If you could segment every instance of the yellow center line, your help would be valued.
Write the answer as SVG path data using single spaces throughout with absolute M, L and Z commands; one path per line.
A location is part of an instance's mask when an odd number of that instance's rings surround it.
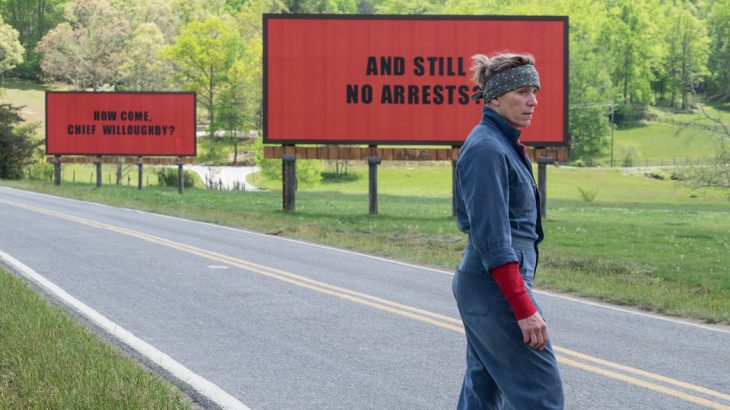
M 100 229 L 111 231 L 140 239 L 218 262 L 224 263 L 287 283 L 370 307 L 452 331 L 463 334 L 464 330 L 461 320 L 382 298 L 336 286 L 304 276 L 269 267 L 149 234 L 121 227 L 7 200 L 0 199 L 1 203 Z M 714 409 L 730 410 L 730 406 L 725 405 L 640 379 L 580 362 L 560 355 L 556 355 L 559 362 L 566 365 L 618 380 Z M 591 356 L 562 347 L 553 345 L 554 351 L 579 359 L 676 386 L 725 400 L 730 401 L 730 395 L 660 375 Z
M 687 394 L 670 388 L 618 373 L 593 366 L 584 364 L 561 356 L 557 356 L 558 362 L 574 367 L 628 383 L 671 396 L 708 407 L 709 408 L 719 410 L 729 410 L 730 406 L 728 406 L 699 397 Z
M 719 392 L 706 388 L 677 380 L 667 377 L 645 371 L 602 359 L 593 357 L 582 353 L 558 346 L 553 346 L 555 351 L 575 357 L 587 361 L 603 365 L 603 366 L 610 367 L 645 377 L 654 379 L 665 383 L 675 385 L 687 389 L 696 391 L 700 393 L 716 397 L 725 400 L 730 401 L 730 395 Z

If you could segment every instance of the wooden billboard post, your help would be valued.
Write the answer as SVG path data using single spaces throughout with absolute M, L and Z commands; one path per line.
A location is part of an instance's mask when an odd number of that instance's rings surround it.
M 296 183 L 297 185 L 296 176 L 296 155 L 286 155 L 282 156 L 282 191 L 283 209 L 286 211 L 295 211 L 296 207 Z
M 543 156 L 538 158 L 538 189 L 540 197 L 540 208 L 542 220 L 547 218 L 546 199 L 547 201 L 547 165 L 555 163 L 555 159 L 552 157 L 545 157 Z
M 378 200 L 377 177 L 377 167 L 381 162 L 381 158 L 376 156 L 368 157 L 369 177 L 369 215 L 378 215 Z
M 140 157 L 139 155 L 137 164 L 138 168 L 138 190 L 142 191 L 143 181 L 143 160 L 141 155 Z
M 54 183 L 57 187 L 61 185 L 61 165 L 60 156 L 55 156 L 53 160 L 51 161 L 54 166 Z

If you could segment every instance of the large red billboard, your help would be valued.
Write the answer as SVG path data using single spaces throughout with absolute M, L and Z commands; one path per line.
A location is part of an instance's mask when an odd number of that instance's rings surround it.
M 46 92 L 46 155 L 123 155 L 146 156 L 196 156 L 196 94 L 185 92 L 164 93 L 159 92 Z
M 422 145 L 427 144 L 461 145 L 469 132 L 480 120 L 481 103 L 469 100 L 473 86 L 469 78 L 470 57 L 475 54 L 495 54 L 502 51 L 529 52 L 535 57 L 542 87 L 538 95 L 538 106 L 530 128 L 524 131 L 521 141 L 534 146 L 568 145 L 568 54 L 567 17 L 398 16 L 310 15 L 268 15 L 264 16 L 264 142 L 284 144 L 309 143 L 392 144 Z

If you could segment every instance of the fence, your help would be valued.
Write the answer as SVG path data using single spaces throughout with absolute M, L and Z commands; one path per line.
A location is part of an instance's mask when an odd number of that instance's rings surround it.
M 653 121 L 660 123 L 674 126 L 678 127 L 695 129 L 696 130 L 707 131 L 720 134 L 727 135 L 727 130 L 719 124 L 710 124 L 702 123 L 695 121 L 689 122 L 685 121 L 681 121 L 669 118 L 658 117 Z

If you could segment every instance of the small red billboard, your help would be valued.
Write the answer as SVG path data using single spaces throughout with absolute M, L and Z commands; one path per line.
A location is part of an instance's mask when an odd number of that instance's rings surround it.
M 46 155 L 100 155 L 167 156 L 196 156 L 196 94 L 187 92 L 46 92 Z
M 269 15 L 264 16 L 264 142 L 281 144 L 314 143 L 350 144 L 461 145 L 469 132 L 481 119 L 481 103 L 468 99 L 474 91 L 469 72 L 472 54 L 493 54 L 504 51 L 531 53 L 535 57 L 542 87 L 538 96 L 539 105 L 530 128 L 524 131 L 521 140 L 536 147 L 568 145 L 568 52 L 567 17 L 399 16 L 325 15 Z

